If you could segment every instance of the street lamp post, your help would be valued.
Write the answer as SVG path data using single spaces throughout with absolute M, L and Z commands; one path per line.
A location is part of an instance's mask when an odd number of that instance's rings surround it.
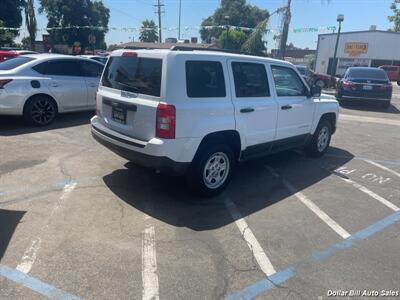
M 332 64 L 331 69 L 331 76 L 335 76 L 336 75 L 337 63 L 337 52 L 339 41 L 341 30 L 341 24 L 344 20 L 344 16 L 343 14 L 339 14 L 337 17 L 337 22 L 339 23 L 337 36 L 335 48 Z
M 224 18 L 226 22 L 226 38 L 224 40 L 224 49 L 226 49 L 226 45 L 229 37 L 229 24 L 230 16 L 224 16 Z
M 181 1 L 183 0 L 179 0 L 179 18 L 178 33 L 178 40 L 182 39 L 181 38 L 181 11 L 182 7 L 180 6 L 182 6 Z

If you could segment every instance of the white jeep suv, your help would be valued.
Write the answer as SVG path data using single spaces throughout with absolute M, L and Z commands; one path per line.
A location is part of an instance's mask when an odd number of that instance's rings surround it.
M 178 48 L 167 50 L 118 50 L 112 53 L 104 70 L 97 94 L 97 115 L 91 119 L 92 134 L 96 140 L 114 152 L 136 164 L 177 175 L 186 175 L 189 184 L 204 194 L 213 195 L 223 190 L 229 181 L 236 163 L 295 147 L 304 147 L 311 156 L 322 156 L 329 146 L 331 136 L 335 131 L 338 118 L 338 103 L 334 97 L 322 95 L 319 87 L 309 88 L 292 64 L 278 60 L 216 51 L 184 50 Z

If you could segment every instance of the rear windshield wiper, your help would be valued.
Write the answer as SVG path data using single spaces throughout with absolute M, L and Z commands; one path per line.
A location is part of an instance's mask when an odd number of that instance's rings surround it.
M 133 86 L 117 81 L 115 82 L 122 86 L 129 88 L 129 91 L 136 93 L 139 93 L 140 91 L 141 90 L 137 87 Z

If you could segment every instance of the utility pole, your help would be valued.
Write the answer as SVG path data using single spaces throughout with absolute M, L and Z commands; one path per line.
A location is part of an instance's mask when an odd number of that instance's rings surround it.
M 337 53 L 339 41 L 341 30 L 341 24 L 344 20 L 344 16 L 343 14 L 339 14 L 337 17 L 337 21 L 339 24 L 337 36 L 334 53 L 333 59 L 330 72 L 332 77 L 336 76 L 337 64 Z
M 157 9 L 156 14 L 158 14 L 158 19 L 159 35 L 159 43 L 162 43 L 162 32 L 161 15 L 162 11 L 161 8 L 165 5 L 160 3 L 162 2 L 159 0 L 157 0 L 157 4 L 155 5 L 154 5 Z
M 179 0 L 179 18 L 178 33 L 178 40 L 182 39 L 181 38 L 181 3 L 182 5 L 181 1 L 183 0 Z
M 286 50 L 287 38 L 288 40 L 289 27 L 291 19 L 291 0 L 288 0 L 287 6 L 286 6 L 284 15 L 283 16 L 283 27 L 281 37 L 279 50 L 281 59 L 282 58 L 283 60 L 285 55 Z

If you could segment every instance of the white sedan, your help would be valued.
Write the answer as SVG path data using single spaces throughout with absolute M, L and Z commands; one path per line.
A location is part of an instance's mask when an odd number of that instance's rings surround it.
M 53 122 L 58 113 L 90 110 L 94 110 L 95 103 L 94 101 L 100 78 L 104 66 L 100 63 L 89 59 L 65 55 L 49 54 L 36 54 L 20 56 L 0 63 L 0 115 L 22 115 L 29 123 L 40 126 L 48 125 Z

